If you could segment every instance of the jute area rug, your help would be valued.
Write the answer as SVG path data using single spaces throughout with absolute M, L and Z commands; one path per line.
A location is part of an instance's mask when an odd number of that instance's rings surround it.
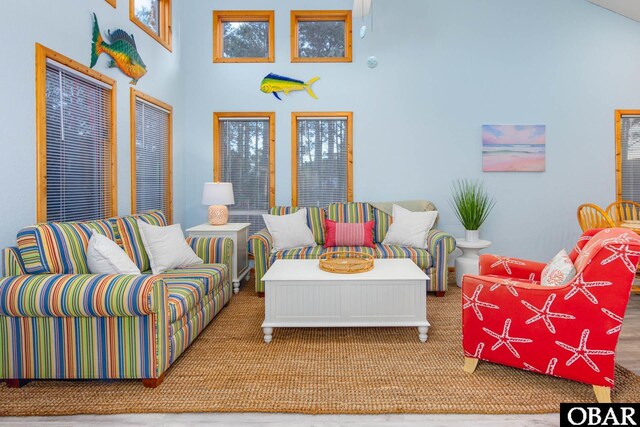
M 432 413 L 533 413 L 558 412 L 560 402 L 594 402 L 592 388 L 587 385 L 488 363 L 481 362 L 473 375 L 462 372 L 460 291 L 454 284 L 444 298 L 428 297 L 428 319 L 432 325 L 427 343 L 420 343 L 416 328 L 276 329 L 272 343 L 268 345 L 263 342 L 260 326 L 264 315 L 264 300 L 256 297 L 249 284 L 245 286 L 169 370 L 162 385 L 156 389 L 145 389 L 140 381 L 33 381 L 21 389 L 7 389 L 3 382 L 0 386 L 0 415 L 41 415 L 192 412 L 290 412 L 311 414 Z M 640 402 L 640 377 L 618 366 L 612 398 L 616 402 Z

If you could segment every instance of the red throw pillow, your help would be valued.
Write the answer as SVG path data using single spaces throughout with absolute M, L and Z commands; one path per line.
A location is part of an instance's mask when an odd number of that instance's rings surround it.
M 325 247 L 347 246 L 365 246 L 374 248 L 373 237 L 373 233 L 374 221 L 370 221 L 363 223 L 338 223 L 331 220 L 325 219 L 326 236 L 325 241 Z

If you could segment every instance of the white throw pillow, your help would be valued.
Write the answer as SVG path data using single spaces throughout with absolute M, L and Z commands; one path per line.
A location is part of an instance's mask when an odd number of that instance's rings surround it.
M 392 222 L 382 243 L 386 245 L 399 245 L 427 249 L 427 245 L 426 240 L 427 234 L 434 224 L 438 215 L 438 211 L 413 212 L 402 207 L 394 204 L 392 212 Z
M 179 267 L 184 267 L 197 264 L 202 264 L 204 260 L 200 259 L 186 242 L 180 224 L 176 224 L 164 227 L 157 226 L 148 224 L 138 219 L 137 222 L 144 247 L 149 257 L 153 274 L 159 274 L 167 270 Z
M 262 215 L 267 228 L 273 239 L 273 244 L 272 253 L 281 250 L 301 247 L 316 246 L 315 240 L 312 232 L 307 223 L 307 211 L 305 207 L 292 214 L 284 215 L 274 215 L 264 214 Z
M 87 261 L 90 272 L 94 274 L 141 274 L 140 270 L 119 246 L 109 238 L 93 230 L 93 232 L 89 242 L 87 252 Z
M 541 277 L 541 286 L 563 286 L 576 276 L 576 270 L 571 260 L 566 251 L 563 249 L 557 254 L 556 254 L 543 270 Z

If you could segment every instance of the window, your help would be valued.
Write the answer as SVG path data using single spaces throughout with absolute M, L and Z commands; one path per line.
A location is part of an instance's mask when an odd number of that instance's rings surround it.
M 352 34 L 351 11 L 291 11 L 291 54 L 292 62 L 352 62 Z
M 172 50 L 172 11 L 171 0 L 130 0 L 130 18 L 135 24 L 170 51 Z
M 617 110 L 615 119 L 616 123 L 616 177 L 617 199 L 640 202 L 640 110 Z
M 275 113 L 214 113 L 214 182 L 231 182 L 233 185 L 235 204 L 229 207 L 230 218 L 235 222 L 251 222 L 250 233 L 254 233 L 265 227 L 262 217 L 275 202 Z
M 353 200 L 353 165 L 352 142 L 352 112 L 342 113 L 292 113 L 292 205 L 304 207 L 318 206 L 324 207 L 333 202 L 348 202 Z
M 131 87 L 130 91 L 131 101 L 131 184 L 132 213 L 142 212 L 158 208 L 164 212 L 170 224 L 172 221 L 172 107 Z
M 115 143 L 115 81 L 36 43 L 36 124 L 37 144 L 36 153 L 37 187 L 37 221 L 70 221 L 106 218 L 116 214 L 116 166 Z
M 274 11 L 214 11 L 213 18 L 214 39 L 213 43 L 214 49 L 213 62 L 274 62 Z
M 116 8 L 116 0 L 106 0 L 106 2 L 112 6 L 112 7 Z

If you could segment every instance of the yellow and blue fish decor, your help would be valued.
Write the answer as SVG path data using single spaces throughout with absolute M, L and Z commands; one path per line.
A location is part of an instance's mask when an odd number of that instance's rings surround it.
M 96 64 L 100 54 L 105 53 L 111 57 L 110 68 L 117 67 L 126 75 L 132 78 L 131 84 L 135 85 L 140 78 L 146 74 L 146 66 L 139 54 L 132 34 L 130 35 L 123 30 L 119 29 L 112 31 L 107 31 L 107 40 L 102 38 L 95 13 L 93 15 L 93 33 L 91 49 L 91 60 L 90 67 L 93 68 Z
M 305 82 L 287 77 L 282 76 L 272 73 L 265 76 L 261 83 L 260 90 L 265 93 L 272 93 L 278 100 L 282 100 L 277 92 L 283 92 L 287 95 L 292 91 L 306 90 L 309 95 L 314 99 L 318 99 L 318 98 L 311 89 L 311 85 L 321 78 L 315 77 L 305 83 Z

